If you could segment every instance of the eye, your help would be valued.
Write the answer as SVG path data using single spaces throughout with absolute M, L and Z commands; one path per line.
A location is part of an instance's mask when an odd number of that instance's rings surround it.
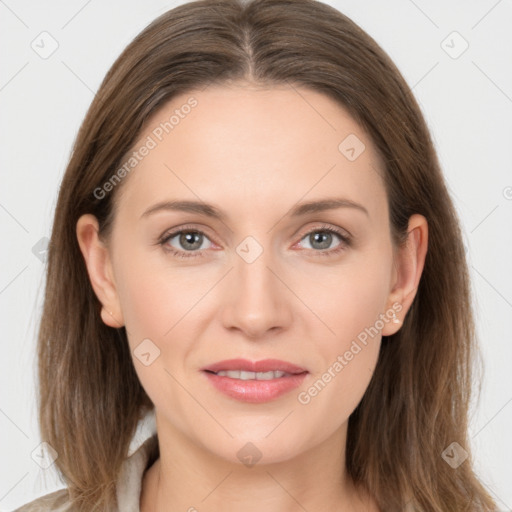
M 206 234 L 200 230 L 193 228 L 183 227 L 178 230 L 164 234 L 158 242 L 163 247 L 165 251 L 169 252 L 174 256 L 181 258 L 202 257 L 206 255 L 205 249 L 212 248 L 207 242 L 212 243 Z M 336 228 L 326 225 L 309 231 L 301 238 L 299 243 L 305 240 L 309 244 L 308 251 L 312 251 L 315 255 L 332 256 L 351 246 L 351 238 Z M 337 237 L 340 243 L 332 249 L 329 249 Z
M 176 256 L 185 258 L 190 257 L 199 257 L 204 255 L 203 250 L 211 247 L 204 245 L 205 241 L 209 241 L 209 238 L 201 231 L 194 229 L 180 228 L 182 229 L 164 235 L 159 242 L 164 248 L 166 250 Z
M 333 255 L 345 249 L 350 246 L 350 238 L 337 229 L 330 226 L 323 226 L 310 231 L 303 236 L 301 240 L 305 240 L 310 246 L 305 249 L 312 250 L 320 255 Z M 340 242 L 335 248 L 329 249 L 337 237 Z

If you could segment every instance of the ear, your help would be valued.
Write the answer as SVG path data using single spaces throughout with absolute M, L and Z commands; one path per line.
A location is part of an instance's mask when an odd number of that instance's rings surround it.
M 393 277 L 394 283 L 388 298 L 388 310 L 395 311 L 399 323 L 387 322 L 382 331 L 382 335 L 387 336 L 394 334 L 399 330 L 408 310 L 409 310 L 415 297 L 424 266 L 428 245 L 428 223 L 424 216 L 417 214 L 410 216 L 408 227 L 408 237 L 406 242 L 403 247 L 398 248 L 395 258 Z
M 98 222 L 95 216 L 91 214 L 84 214 L 78 219 L 76 227 L 76 232 L 80 249 L 83 255 L 92 287 L 96 295 L 103 306 L 101 313 L 102 320 L 107 325 L 115 328 L 119 328 L 123 326 L 124 322 L 113 274 L 110 254 L 108 248 L 99 238 L 99 229 Z

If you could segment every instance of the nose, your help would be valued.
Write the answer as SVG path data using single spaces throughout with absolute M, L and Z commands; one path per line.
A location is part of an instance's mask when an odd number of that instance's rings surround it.
M 226 288 L 222 314 L 222 320 L 224 327 L 230 330 L 240 330 L 247 338 L 256 339 L 263 339 L 270 331 L 274 332 L 288 328 L 292 321 L 292 303 L 293 295 L 283 282 L 283 276 L 280 276 L 266 250 L 251 264 L 240 257 L 236 256 L 230 278 L 225 284 Z

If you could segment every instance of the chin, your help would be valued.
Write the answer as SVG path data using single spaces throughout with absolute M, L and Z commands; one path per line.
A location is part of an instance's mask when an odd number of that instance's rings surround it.
M 300 455 L 308 447 L 301 447 L 302 444 L 296 435 L 291 436 L 289 430 L 283 430 L 280 435 L 276 432 L 269 434 L 275 426 L 275 423 L 272 428 L 266 428 L 261 430 L 256 429 L 251 433 L 247 431 L 240 435 L 236 435 L 232 438 L 214 439 L 210 438 L 206 440 L 203 446 L 212 453 L 228 462 L 243 465 L 249 467 L 280 463 L 288 461 Z

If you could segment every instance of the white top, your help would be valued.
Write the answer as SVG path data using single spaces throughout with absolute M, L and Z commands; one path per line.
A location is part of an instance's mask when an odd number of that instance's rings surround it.
M 145 471 L 151 466 L 158 456 L 158 439 L 156 433 L 145 440 L 136 451 L 126 458 L 122 466 L 116 485 L 116 494 L 118 502 L 118 508 L 112 510 L 112 512 L 140 512 L 140 498 L 142 482 Z M 38 498 L 16 509 L 12 512 L 72 512 L 76 509 L 70 505 L 67 489 L 61 489 Z

